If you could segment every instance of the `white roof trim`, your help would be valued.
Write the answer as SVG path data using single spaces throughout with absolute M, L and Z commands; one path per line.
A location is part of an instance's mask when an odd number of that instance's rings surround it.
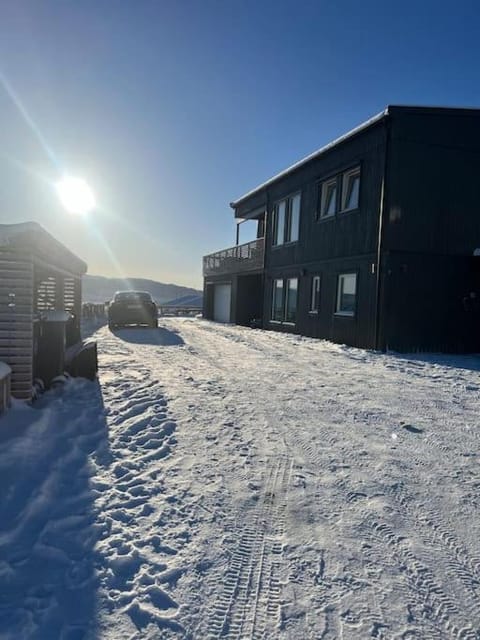
M 358 126 L 327 144 L 274 176 L 229 204 L 234 209 L 239 203 L 265 188 L 274 182 L 292 172 L 328 150 L 381 120 L 388 114 L 388 106 L 386 109 L 364 122 Z

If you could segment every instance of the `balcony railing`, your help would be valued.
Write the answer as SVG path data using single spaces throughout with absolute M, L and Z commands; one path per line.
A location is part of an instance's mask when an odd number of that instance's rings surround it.
M 238 273 L 262 269 L 264 265 L 264 238 L 259 238 L 253 241 L 226 249 L 220 251 L 203 257 L 203 276 L 223 275 Z

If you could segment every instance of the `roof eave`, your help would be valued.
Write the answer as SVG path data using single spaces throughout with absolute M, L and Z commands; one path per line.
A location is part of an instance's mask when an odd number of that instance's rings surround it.
M 389 107 L 387 107 L 376 115 L 329 143 L 282 171 L 234 201 L 230 202 L 230 208 L 235 209 L 246 200 L 265 189 L 278 180 L 288 175 L 337 145 L 354 136 L 377 123 L 386 117 L 389 112 Z

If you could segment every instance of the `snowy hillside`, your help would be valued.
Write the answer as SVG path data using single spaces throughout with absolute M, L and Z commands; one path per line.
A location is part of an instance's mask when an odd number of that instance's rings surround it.
M 76 379 L 62 390 L 48 393 L 34 409 L 17 407 L 0 419 L 0 637 L 4 640 L 52 639 L 73 640 L 252 639 L 279 640 L 437 639 L 474 640 L 480 630 L 479 357 L 407 357 L 372 353 L 315 340 L 189 319 L 161 319 L 160 329 L 124 329 L 112 335 L 105 326 L 96 332 L 100 354 L 100 385 Z
M 196 307 L 201 308 L 203 304 L 203 295 L 194 294 L 192 295 L 185 295 L 170 301 L 166 304 L 176 307 Z
M 83 278 L 82 297 L 84 302 L 101 303 L 111 300 L 115 292 L 119 290 L 131 289 L 145 291 L 149 291 L 157 302 L 162 303 L 166 303 L 181 297 L 191 296 L 197 298 L 203 294 L 198 290 L 173 284 L 166 284 L 152 280 L 137 278 L 130 278 L 126 280 L 119 278 L 111 278 L 86 274 Z

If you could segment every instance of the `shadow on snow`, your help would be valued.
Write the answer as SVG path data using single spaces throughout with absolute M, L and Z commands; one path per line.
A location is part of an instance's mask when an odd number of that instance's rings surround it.
M 141 344 L 145 344 L 163 346 L 180 346 L 184 344 L 183 339 L 175 332 L 163 328 L 127 327 L 126 328 L 116 329 L 113 333 L 118 337 L 126 342 Z
M 399 363 L 403 361 L 407 364 L 410 363 L 424 365 L 436 365 L 447 368 L 461 369 L 473 371 L 480 371 L 480 354 L 452 354 L 430 353 L 419 353 L 401 354 L 393 352 L 388 355 L 395 358 Z
M 94 545 L 102 534 L 95 522 L 94 491 L 90 484 L 92 469 L 89 457 L 97 467 L 110 465 L 110 455 L 102 395 L 98 383 L 78 379 L 67 383 L 62 390 L 49 392 L 32 407 L 19 403 L 0 419 L 0 479 L 2 494 L 0 505 L 0 637 L 7 639 L 28 638 L 32 639 L 61 638 L 71 640 L 96 636 L 97 580 L 94 569 L 96 562 Z

